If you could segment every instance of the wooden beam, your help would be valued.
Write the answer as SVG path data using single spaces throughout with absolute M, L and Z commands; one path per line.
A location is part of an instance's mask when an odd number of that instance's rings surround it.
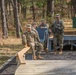
M 25 59 L 24 55 L 30 48 L 31 47 L 28 47 L 24 48 L 20 51 L 18 52 L 16 56 L 17 56 L 18 65 L 23 64 L 27 64 L 25 63 Z

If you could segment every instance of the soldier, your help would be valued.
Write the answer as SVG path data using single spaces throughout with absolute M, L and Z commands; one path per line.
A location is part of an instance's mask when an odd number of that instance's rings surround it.
M 64 25 L 62 20 L 60 20 L 60 15 L 58 14 L 56 14 L 56 19 L 54 23 L 52 24 L 51 29 L 51 30 L 53 34 L 53 45 L 55 53 L 56 55 L 57 53 L 57 44 L 59 44 L 60 48 L 59 54 L 62 54 L 63 44 L 63 40 L 64 30 L 63 32 L 64 28 Z
M 40 42 L 39 34 L 38 33 L 36 29 L 37 26 L 35 22 L 33 23 L 32 24 L 32 29 L 37 35 L 37 41 Z
M 36 51 L 37 56 L 36 54 L 37 58 L 38 59 L 42 59 L 44 58 L 40 56 L 42 49 L 43 51 L 43 46 L 40 42 L 40 39 L 38 33 L 36 29 L 37 26 L 35 22 L 32 24 L 32 32 L 33 30 L 36 34 L 35 40 L 35 44 L 37 52 Z
M 23 35 L 24 39 L 22 40 L 24 40 L 23 44 L 25 44 L 26 46 L 26 44 L 31 47 L 31 49 L 33 53 L 33 59 L 36 60 L 35 49 L 35 39 L 34 41 L 35 37 L 35 32 L 32 31 L 31 26 L 29 23 L 27 26 L 27 30 Z
M 47 28 L 47 26 L 44 21 L 44 19 L 42 19 L 41 22 L 42 23 L 38 26 L 41 28 L 42 27 Z

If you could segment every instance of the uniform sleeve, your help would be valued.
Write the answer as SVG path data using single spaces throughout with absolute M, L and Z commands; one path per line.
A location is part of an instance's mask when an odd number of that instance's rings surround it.
M 32 32 L 34 39 L 36 38 L 36 34 L 33 30 Z
M 34 30 L 35 34 L 35 36 L 38 42 L 40 42 L 40 40 L 39 35 L 37 30 Z
M 22 36 L 22 44 L 24 45 L 28 44 L 27 43 L 26 35 L 24 33 Z
M 61 21 L 61 26 L 62 24 L 61 30 L 65 29 L 64 28 L 64 23 L 65 22 Z
M 37 39 L 39 43 L 40 41 L 40 40 L 38 32 L 37 33 Z
M 39 40 L 39 38 L 36 32 L 33 32 L 35 41 L 37 39 L 38 42 Z

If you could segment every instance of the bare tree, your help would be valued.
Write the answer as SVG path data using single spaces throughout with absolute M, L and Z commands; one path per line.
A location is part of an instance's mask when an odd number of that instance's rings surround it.
M 72 16 L 75 16 L 76 14 L 76 0 L 71 0 L 72 5 L 73 7 L 73 11 L 74 15 Z
M 35 11 L 34 4 L 34 0 L 31 0 L 32 4 L 32 9 L 33 15 L 33 19 L 35 22 Z
M 8 36 L 8 31 L 6 19 L 5 8 L 5 0 L 1 0 L 1 10 L 2 22 L 2 26 L 3 38 L 7 38 Z
M 19 38 L 21 37 L 21 24 L 19 18 L 18 9 L 17 0 L 12 0 L 13 4 L 14 17 L 14 21 L 16 29 L 16 33 L 18 39 Z
M 52 17 L 54 16 L 54 0 L 47 0 L 47 16 Z

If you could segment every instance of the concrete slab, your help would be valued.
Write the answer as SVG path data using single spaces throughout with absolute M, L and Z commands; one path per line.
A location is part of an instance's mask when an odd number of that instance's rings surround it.
M 30 60 L 26 61 L 26 64 L 24 65 L 20 65 L 17 69 L 15 73 L 15 75 L 76 75 L 76 60 Z

